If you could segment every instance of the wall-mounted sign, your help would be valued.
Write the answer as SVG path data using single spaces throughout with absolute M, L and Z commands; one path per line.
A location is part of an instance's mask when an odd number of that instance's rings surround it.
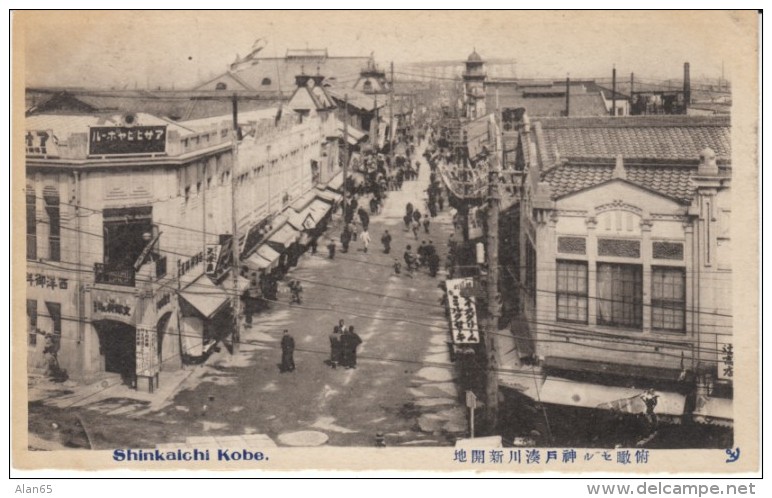
M 60 289 L 64 290 L 68 289 L 69 279 L 65 278 L 59 277 L 36 273 L 27 273 L 27 281 L 30 286 L 37 287 L 55 289 Z
M 474 289 L 474 282 L 472 278 L 466 278 L 462 279 L 452 279 L 446 281 L 451 331 L 451 337 L 454 344 L 478 344 L 480 341 L 480 335 L 477 322 L 475 298 L 469 297 L 471 289 Z
M 718 352 L 719 358 L 718 365 L 717 378 L 725 380 L 733 380 L 734 362 L 734 358 L 733 345 L 730 343 L 718 343 Z
M 211 276 L 217 274 L 218 267 L 218 263 L 220 260 L 220 255 L 222 247 L 220 244 L 207 244 L 204 259 L 205 257 L 205 273 Z
M 148 154 L 153 153 L 164 153 L 166 149 L 167 126 L 139 126 L 127 127 L 121 126 L 99 127 L 91 127 L 89 131 L 89 155 L 96 155 Z
M 192 256 L 190 259 L 183 261 L 177 259 L 178 271 L 178 278 L 185 274 L 204 260 L 204 252 L 202 251 Z
M 151 377 L 156 375 L 160 369 L 160 363 L 158 359 L 157 334 L 153 328 L 143 327 L 137 327 L 136 334 L 136 374 L 139 376 Z
M 92 296 L 92 320 L 108 319 L 122 322 L 131 325 L 135 325 L 135 315 L 136 299 L 132 296 L 124 294 L 120 295 L 116 295 L 105 292 L 94 290 Z

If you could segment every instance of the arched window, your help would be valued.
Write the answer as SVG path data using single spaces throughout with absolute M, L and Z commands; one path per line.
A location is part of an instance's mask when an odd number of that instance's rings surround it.
M 261 84 L 263 86 L 270 86 L 272 82 L 271 79 L 266 77 L 267 78 L 263 78 Z
M 372 82 L 368 80 L 364 82 L 363 87 L 363 91 L 367 92 L 372 91 Z
M 218 82 L 216 85 L 216 90 L 226 90 L 227 88 L 227 84 L 223 82 Z

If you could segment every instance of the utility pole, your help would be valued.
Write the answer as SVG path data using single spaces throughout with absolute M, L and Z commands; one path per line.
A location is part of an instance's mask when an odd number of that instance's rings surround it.
M 389 106 L 390 111 L 389 132 L 389 141 L 390 167 L 394 166 L 395 157 L 394 150 L 394 141 L 393 139 L 395 135 L 393 127 L 394 127 L 394 113 L 393 109 L 394 91 L 394 65 L 393 60 L 390 65 L 390 73 L 391 79 L 390 83 Z
M 489 432 L 495 432 L 498 426 L 498 377 L 496 340 L 499 318 L 501 314 L 500 299 L 498 286 L 499 278 L 499 259 L 498 255 L 499 245 L 499 212 L 500 208 L 499 173 L 501 169 L 499 145 L 499 136 L 495 129 L 496 123 L 495 118 L 489 124 L 490 130 L 489 134 L 495 147 L 488 164 L 488 199 L 487 228 L 486 239 L 488 258 L 487 300 L 488 314 L 485 327 L 484 348 L 486 356 L 486 398 L 487 426 Z
M 343 172 L 343 202 L 346 210 L 347 206 L 346 192 L 347 186 L 347 179 L 349 158 L 348 135 L 348 96 L 346 92 L 344 96 L 345 115 L 344 118 L 344 149 Z
M 234 316 L 234 324 L 232 334 L 232 356 L 236 356 L 239 352 L 240 334 L 239 326 L 240 308 L 240 298 L 238 288 L 238 283 L 240 260 L 237 227 L 238 221 L 236 211 L 236 176 L 238 164 L 238 137 L 240 134 L 238 129 L 237 108 L 237 97 L 235 93 L 233 95 L 233 112 L 234 128 L 232 134 L 232 155 L 231 178 L 231 198 L 232 220 L 232 238 L 231 242 L 232 252 L 232 266 L 231 271 L 232 275 L 233 289 L 232 305 Z
M 612 71 L 612 104 L 611 115 L 615 118 L 617 114 L 616 109 L 616 69 L 614 64 Z

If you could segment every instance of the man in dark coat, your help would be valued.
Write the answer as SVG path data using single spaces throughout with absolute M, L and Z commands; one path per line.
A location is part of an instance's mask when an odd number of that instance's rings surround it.
M 387 229 L 383 235 L 382 234 L 381 241 L 384 247 L 384 253 L 389 255 L 390 251 L 390 246 L 392 238 Z
M 344 335 L 345 339 L 344 346 L 346 348 L 347 356 L 346 368 L 356 368 L 357 360 L 357 348 L 362 342 L 361 338 L 355 332 L 353 326 L 349 326 L 348 330 Z
M 358 213 L 360 220 L 362 225 L 363 231 L 367 231 L 369 226 L 370 217 L 366 210 L 362 208 L 360 208 L 357 213 Z
M 338 367 L 336 366 L 340 363 L 341 341 L 340 326 L 335 326 L 333 332 L 329 335 L 330 345 L 330 363 L 333 369 Z
M 286 372 L 290 372 L 295 370 L 294 356 L 295 342 L 293 337 L 289 334 L 287 329 L 285 329 L 281 340 L 282 358 L 280 370 L 282 373 Z
M 420 225 L 422 215 L 421 215 L 420 211 L 416 210 L 413 213 L 413 220 L 419 223 Z
M 342 248 L 344 249 L 341 251 L 345 253 L 349 251 L 348 250 L 349 244 L 351 240 L 351 233 L 347 230 L 349 229 L 344 229 L 344 230 L 341 235 L 341 240 Z

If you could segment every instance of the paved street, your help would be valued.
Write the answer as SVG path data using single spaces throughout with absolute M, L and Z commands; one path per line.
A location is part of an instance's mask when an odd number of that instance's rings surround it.
M 107 414 L 97 424 L 114 429 L 98 431 L 105 444 L 117 445 L 124 438 L 136 445 L 143 439 L 150 445 L 179 441 L 186 437 L 208 435 L 266 434 L 280 445 L 327 443 L 333 445 L 372 446 L 377 432 L 384 433 L 387 445 L 447 445 L 466 435 L 466 414 L 456 390 L 454 365 L 449 362 L 446 322 L 440 300 L 442 293 L 438 286 L 445 274 L 432 279 L 424 268 L 413 276 L 394 274 L 393 259 L 401 257 L 407 243 L 416 248 L 424 239 L 433 241 L 444 261 L 447 239 L 453 228 L 448 208 L 432 221 L 429 235 L 422 230 L 418 240 L 404 229 L 402 218 L 407 201 L 424 212 L 423 191 L 428 186 L 429 166 L 423 162 L 418 181 L 405 182 L 402 191 L 390 192 L 383 213 L 371 217 L 370 231 L 372 239 L 368 254 L 363 252 L 361 241 L 353 241 L 347 254 L 339 250 L 334 260 L 327 258 L 326 239 L 320 240 L 318 254 L 306 253 L 284 281 L 296 279 L 304 283 L 303 305 L 289 304 L 289 294 L 283 291 L 269 309 L 255 316 L 253 326 L 243 330 L 240 351 L 234 358 L 224 348 L 186 379 L 167 405 L 135 403 L 114 398 L 84 404 L 79 410 L 98 411 Z M 328 334 L 340 318 L 354 327 L 364 342 L 359 349 L 357 369 L 330 368 Z M 286 328 L 296 338 L 296 372 L 279 373 L 281 332 Z M 131 431 L 130 426 L 103 419 L 135 417 L 153 421 L 144 437 L 137 432 L 121 437 L 122 432 Z M 393 236 L 391 255 L 383 254 L 380 237 L 387 228 Z M 341 219 L 339 211 L 325 234 L 339 239 Z

